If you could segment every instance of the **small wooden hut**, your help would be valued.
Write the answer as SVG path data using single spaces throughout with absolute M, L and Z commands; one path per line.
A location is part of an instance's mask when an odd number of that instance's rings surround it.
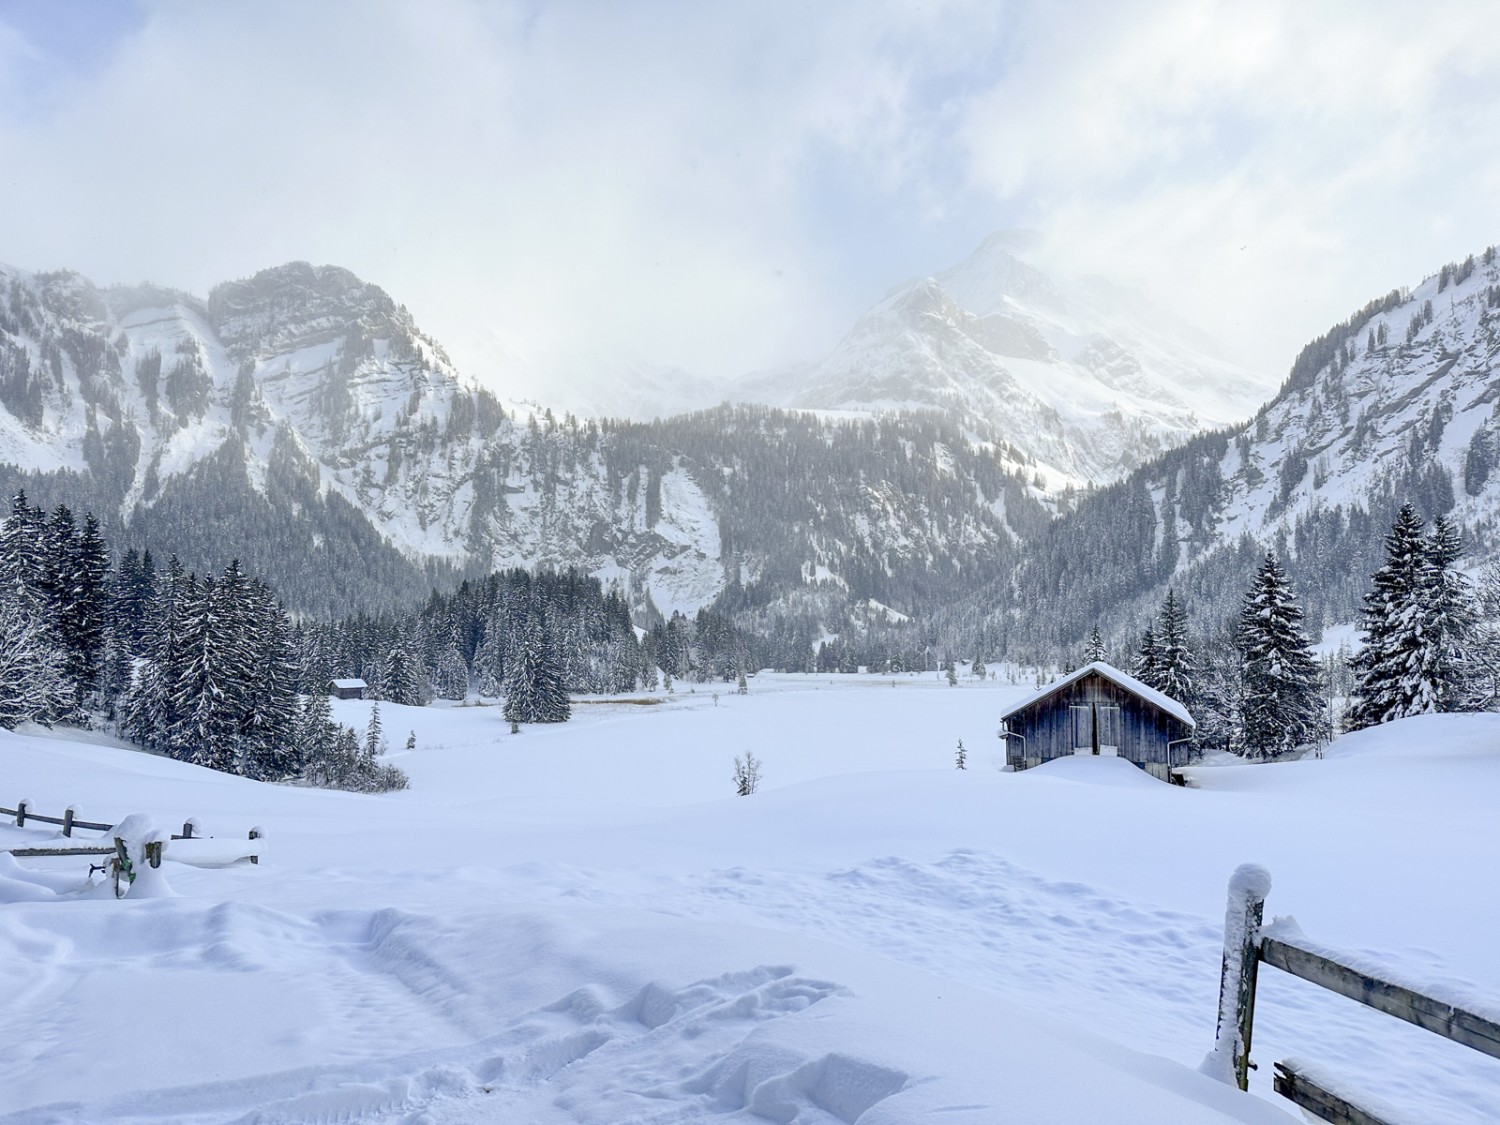
M 1161 780 L 1169 781 L 1173 764 L 1181 760 L 1181 748 L 1190 738 L 1197 723 L 1182 704 L 1106 663 L 1093 662 L 1073 672 L 1005 711 L 1001 719 L 1008 763 L 1019 771 L 1059 757 L 1081 754 L 1116 756 L 1127 759 Z
M 328 686 L 328 693 L 331 697 L 339 699 L 364 699 L 368 684 L 361 678 L 332 679 Z

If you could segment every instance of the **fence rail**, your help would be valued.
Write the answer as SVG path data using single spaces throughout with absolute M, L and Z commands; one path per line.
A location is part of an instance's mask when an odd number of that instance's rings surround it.
M 52 817 L 33 812 L 28 800 L 17 801 L 15 808 L 0 807 L 0 815 L 13 817 L 16 827 L 24 827 L 33 821 L 41 823 L 61 826 L 63 835 L 70 838 L 75 828 L 109 833 L 114 828 L 114 824 L 77 820 L 74 806 L 69 806 L 62 817 Z M 0 851 L 19 857 L 110 855 L 120 854 L 121 845 L 118 839 L 109 846 L 102 845 L 70 847 L 47 846 L 37 847 L 0 847 Z M 202 836 L 196 818 L 190 818 L 183 822 L 181 833 L 170 833 L 170 841 L 197 840 L 212 838 Z M 153 867 L 159 866 L 162 854 L 162 841 L 147 845 L 147 857 Z M 264 838 L 262 830 L 256 827 L 249 830 L 247 839 L 254 841 Z M 259 853 L 246 856 L 252 864 L 259 864 Z
M 1227 1061 L 1240 1090 L 1248 1089 L 1257 969 L 1263 963 L 1493 1057 L 1500 1058 L 1500 1024 L 1462 1007 L 1374 975 L 1322 951 L 1306 948 L 1289 939 L 1261 933 L 1264 905 L 1271 879 L 1263 869 L 1247 866 L 1236 871 L 1230 885 L 1214 1055 Z M 1324 1088 L 1289 1061 L 1275 1062 L 1274 1089 L 1308 1112 L 1335 1125 L 1389 1125 L 1383 1119 Z

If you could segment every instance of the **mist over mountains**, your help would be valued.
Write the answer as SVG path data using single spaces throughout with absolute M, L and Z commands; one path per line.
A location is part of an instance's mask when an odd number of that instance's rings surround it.
M 720 386 L 641 366 L 613 369 L 614 420 L 580 418 L 542 404 L 504 400 L 456 367 L 389 294 L 337 267 L 293 263 L 212 288 L 206 299 L 150 286 L 100 289 L 75 274 L 0 269 L 0 482 L 40 503 L 94 509 L 116 542 L 178 550 L 188 565 L 213 570 L 237 556 L 301 611 L 325 613 L 411 604 L 432 587 L 505 566 L 574 567 L 620 586 L 640 623 L 717 604 L 739 613 L 798 618 L 810 636 L 921 619 L 951 636 L 992 647 L 1071 644 L 1098 621 L 1126 624 L 1171 582 L 1207 609 L 1238 590 L 1246 558 L 1276 544 L 1307 592 L 1315 623 L 1347 620 L 1391 505 L 1416 498 L 1427 512 L 1455 511 L 1483 553 L 1493 549 L 1497 321 L 1500 279 L 1492 250 L 1370 305 L 1308 346 L 1276 396 L 1265 402 L 1264 381 L 1222 359 L 1196 334 L 1100 280 L 1064 284 L 1015 257 L 1004 239 L 991 239 L 959 266 L 901 288 L 867 313 L 824 360 L 740 379 L 710 407 Z M 705 405 L 654 421 L 618 421 L 650 401 Z

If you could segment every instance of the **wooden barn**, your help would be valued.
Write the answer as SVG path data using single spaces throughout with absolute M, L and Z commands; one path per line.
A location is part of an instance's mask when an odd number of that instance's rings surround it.
M 1169 781 L 1172 765 L 1182 760 L 1181 748 L 1191 737 L 1197 723 L 1180 703 L 1106 663 L 1095 661 L 1060 679 L 1009 709 L 1001 718 L 1008 764 L 1019 771 L 1059 757 L 1080 754 L 1117 756 L 1129 760 L 1161 780 Z
M 328 686 L 328 694 L 334 698 L 343 699 L 364 699 L 367 688 L 366 682 L 359 678 L 349 678 L 345 679 L 333 679 Z

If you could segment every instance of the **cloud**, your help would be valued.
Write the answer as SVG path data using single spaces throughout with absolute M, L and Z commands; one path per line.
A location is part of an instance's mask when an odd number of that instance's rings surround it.
M 3 256 L 33 266 L 69 264 L 107 281 L 146 277 L 195 289 L 293 257 L 337 262 L 389 287 L 437 336 L 458 346 L 495 332 L 543 365 L 583 341 L 728 374 L 831 344 L 831 323 L 852 313 L 846 298 L 829 294 L 826 276 L 839 249 L 822 239 L 806 167 L 826 152 L 890 189 L 907 179 L 914 133 L 905 115 L 914 43 L 948 50 L 943 21 L 860 4 L 805 12 L 786 6 L 483 5 L 435 0 L 412 3 L 214 5 L 159 3 L 104 67 L 41 120 L 0 121 L 8 180 Z
M 1500 177 L 1500 149 L 1477 140 L 1500 135 L 1500 11 L 1486 3 L 1453 3 L 1421 11 L 1391 5 L 1193 4 L 1100 7 L 1068 26 L 1052 25 L 1033 43 L 1022 64 L 969 104 L 959 133 L 975 185 L 1027 210 L 1030 222 L 1046 234 L 1045 256 L 1074 268 L 1137 276 L 1175 309 L 1225 338 L 1251 361 L 1281 373 L 1301 344 L 1365 301 L 1500 237 L 1490 186 Z
M 1299 344 L 1365 300 L 1493 237 L 1500 98 L 1487 4 L 1439 4 L 1434 14 L 1377 5 L 1056 4 L 837 0 L 822 4 L 496 4 L 451 0 L 225 5 L 155 0 L 28 97 L 0 96 L 0 258 L 34 269 L 70 265 L 103 282 L 149 279 L 194 290 L 293 258 L 339 263 L 384 286 L 468 365 L 501 379 L 519 353 L 533 373 L 565 368 L 577 354 L 615 351 L 722 375 L 820 354 L 867 304 L 908 275 L 940 270 L 998 227 L 1038 228 L 1045 255 L 1070 268 L 1140 277 L 1170 305 L 1268 365 L 1284 367 Z M 31 89 L 49 49 L 0 19 L 0 95 Z

